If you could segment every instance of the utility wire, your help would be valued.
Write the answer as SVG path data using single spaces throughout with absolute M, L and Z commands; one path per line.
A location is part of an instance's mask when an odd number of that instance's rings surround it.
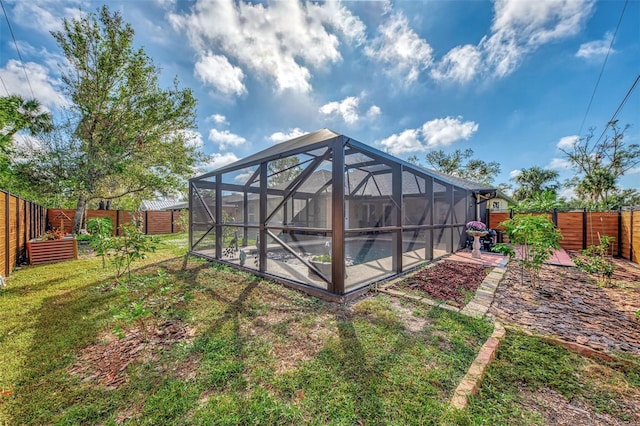
M 622 109 L 626 103 L 630 96 L 633 91 L 636 87 L 640 81 L 640 75 L 639 73 L 634 82 L 627 92 L 625 96 L 614 113 L 611 118 L 607 123 L 602 133 L 598 139 L 595 145 L 599 143 L 602 138 L 610 125 L 615 122 L 618 114 Z
M 602 66 L 593 91 L 586 111 L 583 120 L 582 120 L 578 134 L 580 137 L 585 123 L 591 107 L 598 87 L 606 65 L 619 28 L 627 6 L 629 0 L 625 0 L 625 4 L 624 5 L 618 22 L 615 31 L 613 35 Z
M 36 98 L 27 73 L 26 68 L 16 41 L 6 10 L 4 4 L 3 0 L 0 0 L 0 4 L 4 13 L 12 39 L 22 66 L 23 71 L 31 92 L 32 98 L 34 99 Z

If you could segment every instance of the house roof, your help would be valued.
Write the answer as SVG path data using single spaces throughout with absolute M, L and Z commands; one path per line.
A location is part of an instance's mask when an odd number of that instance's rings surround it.
M 345 138 L 347 143 L 356 149 L 355 154 L 351 153 L 345 156 L 345 165 L 350 171 L 349 175 L 356 171 L 362 172 L 362 179 L 368 178 L 368 174 L 387 167 L 383 162 L 392 162 L 401 164 L 407 169 L 412 169 L 420 174 L 434 177 L 446 183 L 452 184 L 470 191 L 485 194 L 495 191 L 493 187 L 412 164 L 343 135 L 328 129 L 321 129 L 275 145 L 208 173 L 199 176 L 193 179 L 204 179 L 222 173 L 231 172 L 256 165 L 261 162 L 273 160 L 326 147 L 328 143 L 337 138 Z M 309 177 L 315 181 L 303 184 L 301 191 L 312 192 L 312 188 L 319 187 L 330 179 L 331 174 L 328 170 L 320 174 L 318 170 Z M 378 183 L 384 185 L 383 179 L 378 179 Z M 384 161 L 375 162 L 380 159 Z M 356 177 L 355 173 L 352 178 Z
M 142 200 L 139 209 L 143 211 L 148 210 L 152 211 L 161 210 L 175 210 L 179 209 L 188 208 L 188 201 L 164 200 Z

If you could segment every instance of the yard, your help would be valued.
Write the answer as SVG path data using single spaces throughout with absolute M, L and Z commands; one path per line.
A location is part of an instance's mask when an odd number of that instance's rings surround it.
M 184 262 L 186 236 L 163 235 L 159 250 L 140 263 L 132 280 L 114 283 L 111 270 L 102 270 L 100 259 L 86 254 L 76 261 L 24 268 L 14 273 L 0 296 L 0 422 L 8 424 L 446 424 L 631 424 L 640 422 L 640 362 L 637 353 L 623 351 L 612 361 L 586 358 L 525 332 L 530 329 L 514 320 L 476 396 L 466 410 L 454 410 L 448 404 L 453 392 L 493 328 L 490 322 L 384 294 L 369 295 L 345 306 L 328 303 L 251 275 L 192 258 Z M 504 308 L 513 285 L 501 286 L 492 310 Z M 631 283 L 618 290 L 637 294 L 639 285 Z

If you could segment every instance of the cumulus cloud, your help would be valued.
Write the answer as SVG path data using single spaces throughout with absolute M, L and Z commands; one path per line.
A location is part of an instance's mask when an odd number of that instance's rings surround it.
M 194 73 L 201 81 L 212 86 L 218 91 L 224 95 L 241 95 L 247 92 L 246 88 L 243 83 L 244 75 L 243 70 L 232 65 L 225 56 L 219 55 L 215 55 L 210 52 L 204 52 L 195 64 Z
M 248 142 L 246 139 L 227 130 L 222 131 L 215 129 L 211 129 L 208 136 L 208 139 L 219 146 L 222 151 L 231 147 L 235 147 L 240 146 Z
M 226 165 L 230 164 L 238 160 L 238 158 L 235 154 L 231 153 L 215 153 L 208 156 L 207 160 L 199 165 L 198 168 L 200 172 L 204 172 L 214 170 Z
M 15 2 L 12 12 L 12 17 L 16 24 L 49 36 L 50 32 L 63 30 L 63 19 L 81 18 L 82 13 L 80 8 L 86 5 L 84 0 L 41 0 L 39 1 L 19 1 Z
M 24 70 L 20 61 L 10 59 L 4 68 L 0 68 L 0 76 L 11 95 L 19 95 L 27 99 L 33 98 L 31 89 L 33 89 L 33 93 L 43 106 L 50 108 L 59 107 L 68 107 L 70 103 L 58 90 L 56 86 L 58 80 L 51 76 L 48 69 L 39 64 L 31 62 L 24 63 Z M 29 80 L 26 79 L 25 73 L 29 76 Z
M 298 128 L 294 128 L 285 133 L 286 132 L 276 132 L 266 138 L 274 143 L 277 143 L 292 139 L 309 133 Z
M 430 120 L 422 125 L 422 134 L 429 148 L 433 148 L 439 146 L 447 146 L 458 140 L 468 140 L 478 129 L 478 124 L 472 121 L 461 122 L 461 117 L 454 118 L 448 117 Z
M 579 142 L 579 136 L 575 135 L 570 135 L 572 136 L 566 136 L 561 138 L 556 145 L 558 149 L 572 149 L 575 144 Z
M 359 109 L 361 98 L 367 95 L 363 94 L 361 95 L 348 97 L 340 101 L 333 101 L 323 105 L 319 109 L 320 113 L 327 117 L 338 117 L 348 124 L 353 124 L 360 120 L 362 116 Z M 375 105 L 371 105 L 365 114 L 366 118 L 372 119 L 380 115 L 381 109 Z
M 252 177 L 255 172 L 255 169 L 242 169 L 234 178 L 234 180 L 239 183 L 245 183 Z
M 400 13 L 391 14 L 390 19 L 378 27 L 379 35 L 365 49 L 365 54 L 387 65 L 387 70 L 391 73 L 402 77 L 408 84 L 417 80 L 421 72 L 433 64 L 433 50 L 427 41 L 421 38 L 410 26 L 405 16 Z
M 169 19 L 175 29 L 186 31 L 192 47 L 197 51 L 219 51 L 234 59 L 237 64 L 261 76 L 265 76 L 273 80 L 278 91 L 290 89 L 301 92 L 310 92 L 311 68 L 318 69 L 342 59 L 339 49 L 341 39 L 357 44 L 364 39 L 365 25 L 342 5 L 330 2 L 323 4 L 288 2 L 276 2 L 266 5 L 259 3 L 254 4 L 229 0 L 211 2 L 198 0 L 186 14 L 171 13 Z
M 480 50 L 476 46 L 468 45 L 455 47 L 449 51 L 431 72 L 431 76 L 437 80 L 452 80 L 464 83 L 472 79 L 476 74 L 480 68 L 482 57 Z
M 406 129 L 402 133 L 392 135 L 378 142 L 379 145 L 388 152 L 394 155 L 398 155 L 406 153 L 424 151 L 435 148 L 439 146 L 447 146 L 459 140 L 468 140 L 478 129 L 478 124 L 472 121 L 463 122 L 461 117 L 454 118 L 450 117 L 446 117 L 427 121 L 418 129 Z
M 378 142 L 378 143 L 383 149 L 391 154 L 396 155 L 424 150 L 424 147 L 419 137 L 419 129 L 407 129 L 399 134 L 394 134 Z
M 589 42 L 581 44 L 580 49 L 576 52 L 576 56 L 582 58 L 589 60 L 596 59 L 603 57 L 608 53 L 613 39 L 613 35 L 611 32 L 607 32 L 603 40 L 596 40 Z M 610 53 L 615 52 L 612 48 Z
M 372 105 L 368 110 L 366 114 L 367 118 L 372 119 L 378 117 L 381 113 L 381 108 L 376 105 Z
M 320 107 L 319 112 L 324 115 L 329 116 L 340 116 L 347 124 L 352 124 L 359 120 L 358 108 L 359 104 L 359 98 L 351 96 L 346 98 L 341 101 L 336 101 L 330 102 Z
M 626 173 L 629 174 L 640 174 L 640 167 L 636 167 L 634 168 L 628 169 Z
M 546 169 L 559 170 L 568 170 L 572 168 L 572 163 L 565 159 L 559 158 L 552 158 L 552 159 L 549 164 L 545 167 Z
M 202 148 L 204 144 L 203 139 L 201 133 L 196 131 L 187 129 L 180 131 L 184 139 L 186 146 L 192 147 L 198 149 Z
M 229 125 L 229 123 L 224 115 L 218 114 L 214 114 L 205 119 L 208 121 L 212 121 L 217 124 L 220 125 Z
M 509 175 L 510 179 L 515 179 L 522 174 L 522 170 L 518 169 L 515 169 L 511 171 L 510 170 Z
M 439 61 L 430 74 L 434 79 L 461 82 L 467 82 L 479 76 L 505 77 L 514 71 L 522 62 L 526 56 L 543 45 L 576 35 L 583 27 L 593 8 L 594 0 L 548 0 L 539 2 L 515 0 L 497 0 L 494 4 L 494 19 L 489 33 L 480 40 L 477 46 L 467 45 L 454 47 Z

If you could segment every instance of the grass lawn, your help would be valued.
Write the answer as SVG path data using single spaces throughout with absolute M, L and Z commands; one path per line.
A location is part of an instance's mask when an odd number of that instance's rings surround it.
M 346 424 L 541 424 L 542 414 L 527 399 L 527 390 L 549 389 L 565 397 L 578 398 L 601 413 L 612 413 L 623 420 L 627 409 L 618 396 L 640 393 L 640 376 L 636 359 L 614 365 L 593 362 L 523 334 L 509 333 L 480 391 L 467 410 L 457 411 L 448 407 L 450 396 L 493 328 L 489 322 L 387 296 L 371 296 L 347 306 L 328 303 L 239 271 L 191 258 L 184 268 L 185 235 L 162 236 L 160 249 L 138 264 L 133 279 L 114 284 L 111 268 L 103 271 L 99 257 L 26 268 L 14 272 L 0 298 L 0 423 L 13 424 Z

